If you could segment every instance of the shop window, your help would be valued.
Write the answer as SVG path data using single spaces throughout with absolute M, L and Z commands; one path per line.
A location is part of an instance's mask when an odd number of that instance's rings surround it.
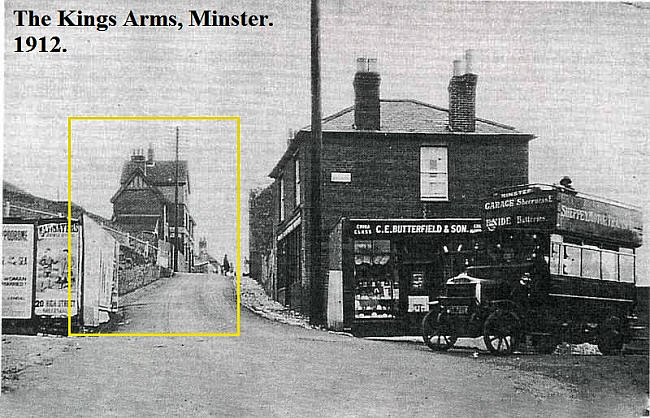
M 354 268 L 355 282 L 355 319 L 365 319 L 394 318 L 398 307 L 399 291 L 399 284 L 393 277 L 393 273 L 389 240 L 357 240 L 354 244 L 354 252 L 355 264 Z
M 448 163 L 447 148 L 440 146 L 426 146 L 420 148 L 420 189 L 421 199 L 426 200 L 448 200 Z
M 614 281 L 618 281 L 618 256 L 615 252 L 607 251 L 603 251 L 601 255 L 601 261 L 602 279 L 607 280 Z
M 626 254 L 619 254 L 620 280 L 621 282 L 630 283 L 635 283 L 635 256 Z

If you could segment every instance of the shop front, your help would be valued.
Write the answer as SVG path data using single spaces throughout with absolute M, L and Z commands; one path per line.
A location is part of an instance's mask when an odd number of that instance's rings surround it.
M 330 235 L 330 258 L 328 292 L 328 324 L 351 332 L 357 335 L 419 335 L 420 322 L 429 309 L 429 302 L 438 296 L 445 281 L 461 271 L 467 264 L 472 264 L 478 253 L 481 219 L 382 219 L 376 220 L 342 219 Z M 340 321 L 333 321 L 329 318 L 340 318 Z

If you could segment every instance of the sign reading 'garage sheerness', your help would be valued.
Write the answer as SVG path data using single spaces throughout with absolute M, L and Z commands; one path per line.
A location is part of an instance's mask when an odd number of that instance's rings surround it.
M 375 236 L 400 235 L 425 235 L 448 234 L 476 233 L 481 231 L 481 223 L 480 219 L 390 219 L 386 220 L 350 220 L 353 235 L 370 237 Z

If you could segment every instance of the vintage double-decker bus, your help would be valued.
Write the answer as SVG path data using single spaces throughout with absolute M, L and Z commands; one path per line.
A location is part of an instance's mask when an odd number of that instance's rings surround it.
M 500 190 L 483 203 L 483 237 L 475 258 L 467 261 L 466 271 L 446 281 L 442 296 L 432 303 L 431 312 L 423 319 L 422 332 L 426 344 L 436 351 L 451 348 L 459 337 L 483 337 L 488 350 L 494 353 L 511 353 L 523 340 L 533 345 L 541 352 L 551 352 L 560 341 L 575 343 L 587 342 L 596 343 L 603 354 L 618 353 L 629 336 L 629 326 L 634 317 L 636 297 L 636 250 L 642 243 L 642 213 L 636 208 L 613 201 L 582 194 L 567 187 L 532 184 Z

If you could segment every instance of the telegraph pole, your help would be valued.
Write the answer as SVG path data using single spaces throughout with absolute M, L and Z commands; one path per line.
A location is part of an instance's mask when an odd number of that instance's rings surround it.
M 312 97 L 311 128 L 311 142 L 310 146 L 311 162 L 311 214 L 310 218 L 311 234 L 311 275 L 309 275 L 310 295 L 310 322 L 319 323 L 322 312 L 322 287 L 319 280 L 321 276 L 321 193 L 321 158 L 322 142 L 321 109 L 320 41 L 319 28 L 320 13 L 318 0 L 311 0 L 311 89 Z
M 178 220 L 178 176 L 179 168 L 178 170 L 179 158 L 179 128 L 177 125 L 176 130 L 175 155 L 175 198 L 174 202 L 175 206 L 174 215 L 174 247 L 173 268 L 174 272 L 178 272 L 178 247 L 179 243 Z

